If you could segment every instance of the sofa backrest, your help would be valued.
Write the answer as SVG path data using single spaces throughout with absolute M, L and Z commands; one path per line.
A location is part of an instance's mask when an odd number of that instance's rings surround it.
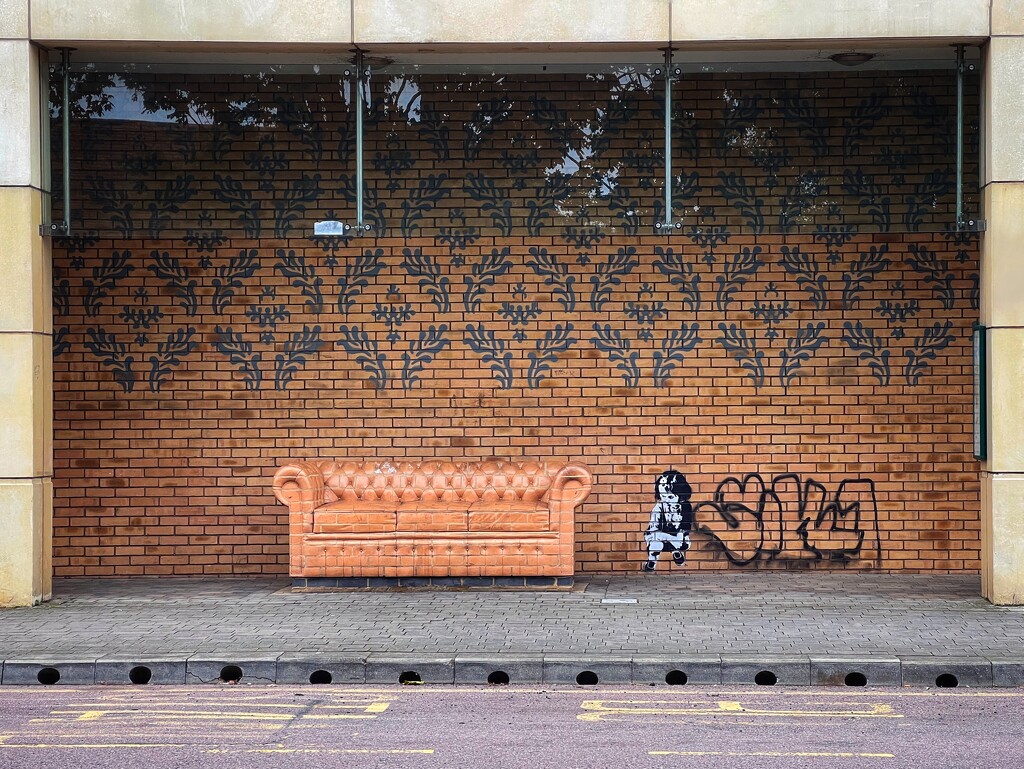
M 441 461 L 407 462 L 322 461 L 319 465 L 325 480 L 327 504 L 334 501 L 435 502 L 517 501 L 540 502 L 544 500 L 555 476 L 565 465 L 551 462 L 516 462 L 491 460 L 477 463 L 454 463 Z

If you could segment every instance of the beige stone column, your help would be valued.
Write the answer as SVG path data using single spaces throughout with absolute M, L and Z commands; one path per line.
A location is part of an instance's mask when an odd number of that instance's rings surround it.
M 28 0 L 0 0 L 0 148 L 0 288 L 0 533 L 0 606 L 30 605 L 51 596 L 52 482 L 52 345 L 50 243 L 39 235 L 43 200 L 40 142 L 42 100 L 39 50 L 28 41 Z
M 984 208 L 987 227 L 982 243 L 982 322 L 988 329 L 989 362 L 988 367 L 989 440 L 988 457 L 982 472 L 983 595 L 995 604 L 1024 604 L 1024 3 L 1019 0 L 994 0 L 992 8 L 993 35 L 987 51 L 984 103 L 985 147 Z

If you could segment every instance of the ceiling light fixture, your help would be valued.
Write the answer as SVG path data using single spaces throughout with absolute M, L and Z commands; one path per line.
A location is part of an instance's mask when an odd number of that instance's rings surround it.
M 873 59 L 876 54 L 864 52 L 850 52 L 835 53 L 827 58 L 838 64 L 849 67 L 861 65 Z

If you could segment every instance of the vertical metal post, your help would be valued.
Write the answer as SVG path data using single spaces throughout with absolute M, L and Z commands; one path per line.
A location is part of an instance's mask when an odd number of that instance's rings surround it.
M 957 71 L 956 102 L 956 230 L 963 230 L 965 226 L 963 191 L 964 183 L 963 177 L 964 157 L 964 96 L 965 62 L 965 45 L 956 45 L 956 67 Z
M 356 51 L 356 67 L 357 75 L 355 87 L 356 97 L 356 191 L 357 227 L 359 231 L 364 231 L 364 193 L 363 189 L 364 181 L 363 156 L 364 151 L 363 144 L 363 132 L 364 84 L 369 84 L 364 67 L 363 54 L 361 50 Z
M 70 235 L 71 210 L 70 168 L 70 60 L 71 48 L 60 48 L 61 54 L 62 89 L 62 102 L 61 106 L 62 122 L 62 166 L 63 188 L 63 220 L 58 223 L 50 223 L 50 234 L 61 236 Z
M 670 46 L 665 49 L 664 71 L 665 81 L 665 122 L 664 131 L 665 139 L 664 143 L 665 151 L 665 204 L 664 227 L 671 228 L 673 216 L 672 201 L 672 91 L 672 50 Z

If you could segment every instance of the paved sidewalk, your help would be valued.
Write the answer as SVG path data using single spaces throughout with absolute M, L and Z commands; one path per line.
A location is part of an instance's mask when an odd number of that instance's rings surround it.
M 248 669 L 246 679 L 309 680 L 307 670 L 334 666 L 346 676 L 371 682 L 415 665 L 446 681 L 458 680 L 459 659 L 496 670 L 518 664 L 518 680 L 550 681 L 552 676 L 575 678 L 574 669 L 604 670 L 601 681 L 636 680 L 641 665 L 677 670 L 689 669 L 691 682 L 706 676 L 727 682 L 769 666 L 781 682 L 806 683 L 821 679 L 814 666 L 826 663 L 877 672 L 869 681 L 908 682 L 908 669 L 920 670 L 926 684 L 948 667 L 964 683 L 1012 685 L 1024 684 L 1024 608 L 993 607 L 981 598 L 977 576 L 756 573 L 735 574 L 636 575 L 579 579 L 573 592 L 508 591 L 293 592 L 287 578 L 62 580 L 55 583 L 55 601 L 29 609 L 0 610 L 0 656 L 5 662 L 2 683 L 34 682 L 41 665 L 59 669 L 63 682 L 105 680 L 137 662 L 160 663 L 171 680 L 213 680 L 229 662 Z M 299 672 L 280 673 L 300 662 Z

